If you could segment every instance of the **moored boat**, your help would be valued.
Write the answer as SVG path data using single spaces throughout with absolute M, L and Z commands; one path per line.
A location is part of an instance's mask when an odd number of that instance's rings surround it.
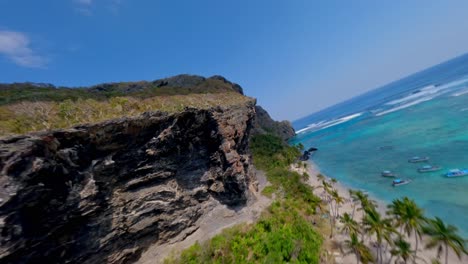
M 468 175 L 468 169 L 454 169 L 450 170 L 447 174 L 446 172 L 445 176 L 450 178 L 455 177 L 459 177 Z
M 422 157 L 417 156 L 413 157 L 409 159 L 408 158 L 408 162 L 412 163 L 425 162 L 429 160 L 429 157 L 425 156 L 427 157 Z
M 418 168 L 418 172 L 423 173 L 427 172 L 431 172 L 438 171 L 442 169 L 442 167 L 438 166 L 426 165 L 420 168 Z
M 412 181 L 409 179 L 395 179 L 395 181 L 394 179 L 392 183 L 393 187 L 394 187 L 402 185 L 408 184 Z
M 387 170 L 385 170 L 381 172 L 381 176 L 386 177 L 396 177 L 396 174 L 391 171 Z

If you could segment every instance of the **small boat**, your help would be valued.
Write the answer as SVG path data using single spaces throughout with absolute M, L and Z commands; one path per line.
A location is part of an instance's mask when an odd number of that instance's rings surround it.
M 418 168 L 418 172 L 423 173 L 427 172 L 431 172 L 438 171 L 442 169 L 442 167 L 438 166 L 426 165 L 420 168 Z
M 392 183 L 393 187 L 394 187 L 407 184 L 411 182 L 411 180 L 409 179 L 395 179 L 395 181 L 394 179 Z
M 461 169 L 463 170 L 457 169 L 454 169 L 450 170 L 447 174 L 446 172 L 445 176 L 450 178 L 453 177 L 459 177 L 468 175 L 468 169 Z
M 381 172 L 381 176 L 386 177 L 396 177 L 396 174 L 391 171 L 387 170 L 385 170 Z
M 410 158 L 408 161 L 408 162 L 413 163 L 425 162 L 429 160 L 429 157 L 425 156 L 427 157 L 422 157 L 417 156 Z

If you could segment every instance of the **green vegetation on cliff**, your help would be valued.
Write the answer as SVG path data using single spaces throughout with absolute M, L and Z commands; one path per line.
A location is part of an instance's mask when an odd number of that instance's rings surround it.
M 16 103 L 23 101 L 34 102 L 40 101 L 47 102 L 53 101 L 58 102 L 67 100 L 92 99 L 99 101 L 106 101 L 113 97 L 117 97 L 130 96 L 134 98 L 141 99 L 157 96 L 166 96 L 196 94 L 219 93 L 230 91 L 234 91 L 242 94 L 242 90 L 239 85 L 234 84 L 219 76 L 214 76 L 210 78 L 204 78 L 199 76 L 187 75 L 180 75 L 168 78 L 151 82 L 146 81 L 132 82 L 128 82 L 106 83 L 88 87 L 71 88 L 67 87 L 58 87 L 48 84 L 21 83 L 5 84 L 0 84 L 0 105 L 4 105 Z
M 167 259 L 165 263 L 319 263 L 322 243 L 323 239 L 312 224 L 315 209 L 320 203 L 320 199 L 313 194 L 312 189 L 301 181 L 302 176 L 297 173 L 289 171 L 290 164 L 294 162 L 300 154 L 298 148 L 286 145 L 280 138 L 272 135 L 256 135 L 251 139 L 250 146 L 256 167 L 265 171 L 269 181 L 273 184 L 269 189 L 270 195 L 274 192 L 277 198 L 261 217 L 257 223 L 250 225 L 240 225 L 226 230 L 203 244 L 197 243 L 183 252 L 178 259 Z
M 150 111 L 179 112 L 188 107 L 202 109 L 220 106 L 229 106 L 243 103 L 254 100 L 243 95 L 241 87 L 218 76 L 209 78 L 187 75 L 181 75 L 152 82 L 128 82 L 104 84 L 98 85 L 88 88 L 56 88 L 50 85 L 43 85 L 23 83 L 19 84 L 0 84 L 0 136 L 71 127 L 81 124 L 101 122 L 110 119 L 133 116 Z
M 35 131 L 47 130 L 72 127 L 80 124 L 100 122 L 114 118 L 135 116 L 150 111 L 179 112 L 188 107 L 203 109 L 219 106 L 226 106 L 235 105 L 253 100 L 240 94 L 233 92 L 226 92 L 215 94 L 198 94 L 150 97 L 145 99 L 139 99 L 132 97 L 114 97 L 107 100 L 100 101 L 92 99 L 82 99 L 72 100 L 68 99 L 60 102 L 22 102 L 4 106 L 0 106 L 0 136 L 14 134 L 22 134 Z

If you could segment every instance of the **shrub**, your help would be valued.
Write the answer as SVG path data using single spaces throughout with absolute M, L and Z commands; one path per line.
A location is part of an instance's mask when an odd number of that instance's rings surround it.
M 226 230 L 201 245 L 197 243 L 190 248 L 184 251 L 178 259 L 167 259 L 165 263 L 319 263 L 321 247 L 323 239 L 314 229 L 311 218 L 320 199 L 314 195 L 310 186 L 304 184 L 301 180 L 304 176 L 288 170 L 290 164 L 296 160 L 300 153 L 297 147 L 288 146 L 279 138 L 273 135 L 257 135 L 252 138 L 250 145 L 256 167 L 265 170 L 268 179 L 272 185 L 265 187 L 262 193 L 270 197 L 275 191 L 282 190 L 285 196 L 276 200 L 272 204 L 254 225 L 240 225 Z

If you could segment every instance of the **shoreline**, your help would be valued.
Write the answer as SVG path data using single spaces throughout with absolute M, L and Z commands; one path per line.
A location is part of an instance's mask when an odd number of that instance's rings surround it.
M 322 173 L 316 163 L 311 160 L 306 161 L 307 167 L 305 170 L 303 166 L 297 167 L 292 166 L 293 170 L 301 174 L 305 172 L 310 176 L 306 183 L 313 187 L 320 186 L 321 182 L 317 177 L 318 174 L 322 174 L 327 181 L 331 181 L 332 178 Z M 347 213 L 351 214 L 353 210 L 352 202 L 349 191 L 354 189 L 338 181 L 332 185 L 345 200 L 345 202 L 340 207 L 340 214 Z M 431 260 L 436 258 L 437 254 L 437 249 L 426 249 L 423 245 L 418 250 L 418 256 L 428 263 L 431 263 Z M 459 259 L 454 252 L 450 250 L 448 259 L 450 264 L 457 264 L 468 263 L 468 256 L 464 255 Z M 343 254 L 341 256 L 333 252 L 333 255 L 335 255 L 336 263 L 352 263 L 356 262 L 354 255 L 350 254 L 347 255 Z M 386 217 L 387 202 L 380 200 L 369 194 L 369 198 L 377 202 L 377 211 L 382 214 L 382 216 Z M 339 243 L 343 243 L 349 238 L 348 235 L 344 235 L 337 231 L 332 239 L 327 239 Z M 355 220 L 359 222 L 362 217 L 362 212 L 355 209 Z M 406 240 L 413 245 L 416 243 L 415 238 L 412 236 L 409 238 L 405 236 Z M 371 250 L 372 248 L 372 241 L 364 241 Z M 335 227 L 339 230 L 340 224 L 338 220 Z M 318 197 L 322 198 L 318 192 L 315 189 L 314 192 Z M 426 239 L 423 236 L 422 240 L 422 244 L 425 244 Z M 440 262 L 443 263 L 443 256 Z

